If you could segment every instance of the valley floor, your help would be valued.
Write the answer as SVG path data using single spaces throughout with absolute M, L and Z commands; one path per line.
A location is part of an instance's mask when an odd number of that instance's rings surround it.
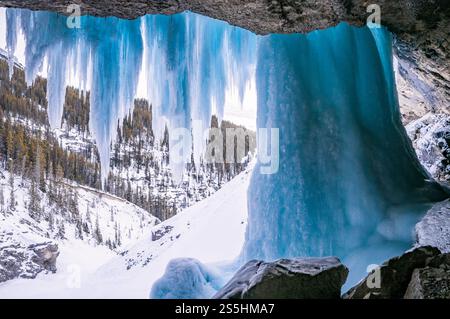
M 162 276 L 168 262 L 173 258 L 186 257 L 194 258 L 209 265 L 227 265 L 238 256 L 243 246 L 247 220 L 247 191 L 251 175 L 251 166 L 210 197 L 184 210 L 174 217 L 154 227 L 144 239 L 128 245 L 121 254 L 117 255 L 103 246 L 92 246 L 80 240 L 59 241 L 60 255 L 57 262 L 58 271 L 54 274 L 39 274 L 36 279 L 16 279 L 0 284 L 0 298 L 148 298 L 153 283 Z

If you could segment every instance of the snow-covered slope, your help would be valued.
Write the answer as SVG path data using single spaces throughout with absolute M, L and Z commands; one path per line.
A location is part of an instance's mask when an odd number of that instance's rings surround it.
M 30 211 L 32 188 L 31 181 L 15 175 L 12 180 L 9 172 L 0 170 L 0 282 L 18 278 L 34 278 L 39 272 L 45 272 L 42 267 L 33 262 L 35 247 L 45 247 L 49 245 L 56 247 L 55 254 L 59 254 L 56 267 L 60 273 L 59 260 L 64 260 L 73 253 L 77 254 L 79 250 L 84 252 L 79 255 L 83 258 L 91 252 L 97 253 L 101 256 L 113 256 L 115 251 L 125 245 L 133 243 L 142 238 L 160 221 L 144 210 L 125 200 L 100 191 L 65 181 L 60 181 L 58 195 L 60 199 L 50 200 L 51 192 L 44 193 L 38 189 L 39 198 L 38 213 Z M 60 200 L 71 201 L 72 205 L 57 206 Z M 96 264 L 88 258 L 90 264 Z
M 0 298 L 148 298 L 152 285 L 163 273 L 168 262 L 173 258 L 184 257 L 196 258 L 204 263 L 219 264 L 235 259 L 239 255 L 244 241 L 247 217 L 247 190 L 251 174 L 251 164 L 248 169 L 240 174 L 210 197 L 188 208 L 172 218 L 154 227 L 144 239 L 128 246 L 122 254 L 115 255 L 104 247 L 92 247 L 78 240 L 67 241 L 60 246 L 61 254 L 57 262 L 58 272 L 54 274 L 40 274 L 35 280 L 18 279 L 0 284 Z
M 77 198 L 76 217 L 72 216 L 72 212 L 59 209 L 49 200 L 49 194 L 40 192 L 40 198 L 39 217 L 32 218 L 29 211 L 30 195 L 30 182 L 17 176 L 14 180 L 14 189 L 15 209 L 11 211 L 2 206 L 0 229 L 0 246 L 11 244 L 16 241 L 26 245 L 51 239 L 56 240 L 68 240 L 83 239 L 90 245 L 99 244 L 93 240 L 94 231 L 98 228 L 102 237 L 102 242 L 115 241 L 117 236 L 120 235 L 120 246 L 134 242 L 139 239 L 154 226 L 159 223 L 158 219 L 139 207 L 123 199 L 98 190 L 65 181 L 60 182 L 64 191 L 63 196 L 72 196 Z M 11 197 L 10 173 L 2 171 L 0 181 L 0 190 L 3 194 L 5 205 L 10 205 Z M 89 236 L 85 232 L 82 238 L 78 235 L 74 219 L 83 221 L 83 228 L 87 228 Z

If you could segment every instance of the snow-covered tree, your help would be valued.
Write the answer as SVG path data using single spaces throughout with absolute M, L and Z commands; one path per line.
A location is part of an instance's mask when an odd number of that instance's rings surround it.
M 30 201 L 28 207 L 29 213 L 32 218 L 36 220 L 40 220 L 41 201 L 41 197 L 39 193 L 40 192 L 39 188 L 41 172 L 41 161 L 40 148 L 38 144 L 36 151 L 34 163 L 34 170 L 31 178 L 30 197 Z
M 97 244 L 102 244 L 103 242 L 103 236 L 102 236 L 99 224 L 99 218 L 97 213 L 96 222 L 94 233 L 94 237 L 96 241 Z
M 83 223 L 81 217 L 76 221 L 75 228 L 75 237 L 82 240 L 84 238 L 83 233 Z
M 5 205 L 4 192 L 3 185 L 0 185 L 0 213 L 4 214 L 5 212 Z
M 14 182 L 15 181 L 14 174 L 14 164 L 13 160 L 10 159 L 9 162 L 9 184 L 10 190 L 9 203 L 9 207 L 8 207 L 10 212 L 14 212 L 16 207 L 15 191 L 15 187 Z
M 65 234 L 65 228 L 64 221 L 60 221 L 57 234 L 56 233 L 56 238 L 61 239 L 66 239 Z

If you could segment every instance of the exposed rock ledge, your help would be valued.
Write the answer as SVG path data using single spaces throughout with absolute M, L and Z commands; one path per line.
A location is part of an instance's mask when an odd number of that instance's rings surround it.
M 135 0 L 131 1 L 109 0 L 88 1 L 74 0 L 0 0 L 0 6 L 26 8 L 36 10 L 49 10 L 67 14 L 68 5 L 76 3 L 81 6 L 81 13 L 99 16 L 114 16 L 131 19 L 147 14 L 173 14 L 188 10 L 214 18 L 226 21 L 233 25 L 239 26 L 260 34 L 305 32 L 334 26 L 342 21 L 359 26 L 365 24 L 368 16 L 367 6 L 373 2 L 362 0 L 249 0 L 245 1 L 239 0 Z M 375 2 L 381 9 L 381 22 L 396 34 L 395 48 L 398 57 L 421 83 L 416 85 L 430 87 L 428 103 L 433 110 L 440 109 L 448 111 L 450 107 L 450 58 L 449 54 L 450 24 L 450 2 L 446 0 L 425 1 L 421 0 L 379 0 Z
M 403 298 L 411 279 L 412 274 L 415 269 L 420 269 L 427 266 L 429 260 L 440 255 L 440 251 L 436 248 L 428 246 L 414 249 L 405 253 L 401 256 L 395 257 L 385 262 L 381 266 L 374 270 L 363 280 L 343 295 L 343 299 L 398 299 Z
M 52 272 L 56 272 L 56 260 L 59 254 L 58 247 L 56 244 L 50 243 L 42 243 L 26 246 L 21 246 L 20 244 L 16 244 L 0 247 L 0 283 L 11 279 L 20 278 L 34 279 L 38 274 L 44 271 Z
M 450 299 L 450 254 L 442 254 L 437 248 L 429 246 L 424 246 L 409 251 L 398 257 L 395 257 L 384 263 L 346 293 L 342 298 L 350 299 Z
M 384 0 L 373 2 L 362 0 L 300 0 L 250 0 L 246 1 L 236 0 L 135 0 L 131 1 L 115 0 L 99 0 L 95 1 L 67 0 L 1 0 L 0 4 L 9 7 L 18 7 L 36 10 L 49 10 L 67 14 L 67 7 L 72 4 L 79 4 L 83 14 L 99 16 L 116 16 L 122 18 L 132 19 L 147 14 L 173 14 L 188 10 L 214 18 L 226 21 L 233 25 L 239 26 L 259 34 L 280 33 L 308 32 L 333 26 L 342 21 L 358 25 L 363 25 L 369 15 L 367 8 L 369 4 L 374 3 L 380 5 L 383 23 L 397 33 L 407 32 L 413 34 L 437 28 L 444 20 L 449 18 L 449 5 L 446 0 L 427 1 L 417 0 L 402 0 L 398 1 Z

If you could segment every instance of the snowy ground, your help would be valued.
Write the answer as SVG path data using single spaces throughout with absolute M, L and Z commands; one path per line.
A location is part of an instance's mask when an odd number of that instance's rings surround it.
M 29 188 L 31 183 L 16 176 L 14 182 L 14 198 L 16 203 L 14 212 L 9 212 L 6 208 L 10 202 L 11 187 L 9 182 L 10 174 L 5 171 L 0 171 L 0 190 L 3 194 L 5 202 L 0 213 L 0 247 L 16 244 L 27 245 L 43 242 L 54 241 L 55 235 L 58 231 L 58 226 L 62 223 L 65 229 L 64 236 L 67 240 L 56 242 L 63 246 L 69 242 L 73 242 L 77 239 L 75 224 L 70 222 L 71 217 L 66 208 L 62 210 L 55 209 L 55 205 L 50 203 L 48 195 L 40 192 L 40 217 L 38 221 L 30 217 L 27 206 L 30 201 Z M 78 214 L 82 221 L 86 222 L 92 234 L 97 222 L 104 241 L 108 240 L 114 240 L 116 229 L 120 231 L 122 244 L 126 245 L 142 238 L 160 221 L 141 208 L 123 199 L 92 188 L 62 181 L 63 185 L 77 195 Z M 84 239 L 91 247 L 96 245 L 94 239 L 85 234 Z M 50 227 L 48 218 L 51 214 L 54 226 Z M 70 196 L 67 192 L 64 196 Z
M 0 284 L 0 298 L 148 298 L 153 282 L 162 276 L 167 264 L 171 259 L 181 257 L 191 257 L 211 265 L 225 265 L 238 256 L 244 243 L 247 215 L 247 190 L 251 174 L 251 164 L 250 168 L 243 172 L 210 197 L 183 211 L 174 217 L 156 226 L 148 236 L 125 249 L 123 255 L 116 255 L 105 247 L 94 247 L 78 240 L 65 241 L 59 245 L 61 253 L 57 263 L 58 270 L 57 274 L 40 274 L 35 280 L 17 279 Z

